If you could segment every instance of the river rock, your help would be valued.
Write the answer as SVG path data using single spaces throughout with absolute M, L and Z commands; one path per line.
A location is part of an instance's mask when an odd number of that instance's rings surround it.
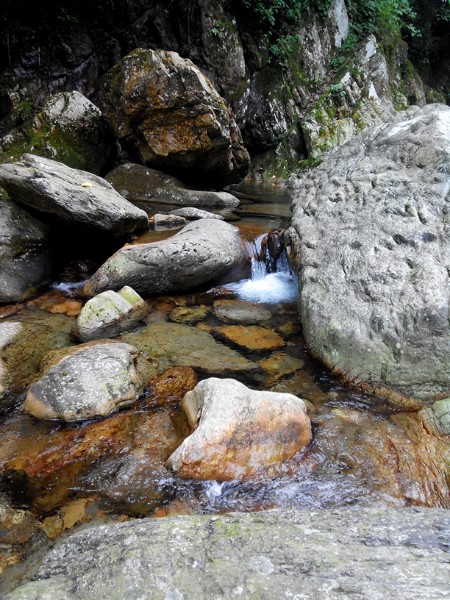
M 134 346 L 147 357 L 158 362 L 158 369 L 162 370 L 177 366 L 191 367 L 204 376 L 225 376 L 238 372 L 243 376 L 250 375 L 258 369 L 258 365 L 242 356 L 237 352 L 218 342 L 208 333 L 187 325 L 174 323 L 156 322 L 131 333 L 123 334 L 120 339 Z
M 13 203 L 0 197 L 0 303 L 18 302 L 34 295 L 39 288 L 49 282 L 51 273 L 51 261 L 48 237 L 48 228 L 36 219 Z
M 205 218 L 210 219 L 224 220 L 224 217 L 204 210 L 193 207 L 186 207 L 182 208 L 173 210 L 168 214 L 174 215 L 181 216 L 189 220 L 196 220 Z
M 20 315 L 15 321 L 7 321 L 0 323 L 0 408 L 6 408 L 17 402 L 17 397 L 24 392 L 38 373 L 43 358 L 49 351 L 70 345 L 70 335 L 73 319 L 61 314 L 52 314 L 42 311 L 36 311 L 32 313 Z
M 55 94 L 48 98 L 40 111 L 22 125 L 0 138 L 0 162 L 5 162 L 2 157 L 19 156 L 27 152 L 31 152 L 63 163 L 70 167 L 89 171 L 98 174 L 102 173 L 106 164 L 109 159 L 113 145 L 113 140 L 101 111 L 89 100 L 78 91 L 69 91 Z
M 149 224 L 153 226 L 155 230 L 170 229 L 180 228 L 187 224 L 187 220 L 183 217 L 178 216 L 174 215 L 162 214 L 157 213 L 149 220 Z
M 47 552 L 31 580 L 5 595 L 5 600 L 85 600 L 121 597 L 133 600 L 148 596 L 149 589 L 155 598 L 231 598 L 238 595 L 244 598 L 258 597 L 262 600 L 298 597 L 337 600 L 351 597 L 365 599 L 394 597 L 399 600 L 422 600 L 426 598 L 445 598 L 448 594 L 448 546 L 450 542 L 450 523 L 448 511 L 441 509 L 366 509 L 343 508 L 336 510 L 275 510 L 246 514 L 170 517 L 162 519 L 141 519 L 128 522 L 89 526 L 62 538 Z M 374 577 L 374 564 L 382 575 Z
M 123 196 L 131 202 L 139 203 L 141 205 L 163 204 L 187 207 L 199 207 L 234 208 L 239 205 L 239 200 L 233 195 L 227 192 L 219 192 L 204 190 L 194 190 L 175 177 L 160 171 L 142 165 L 131 163 L 126 163 L 117 167 L 106 176 L 106 180 Z
M 279 334 L 272 330 L 259 326 L 228 325 L 216 327 L 214 333 L 228 341 L 232 342 L 250 351 L 272 350 L 278 348 L 284 347 L 287 343 Z
M 190 60 L 181 58 L 176 52 L 136 49 L 108 72 L 101 82 L 100 98 L 106 117 L 116 137 L 138 153 L 143 163 L 162 169 L 185 174 L 201 182 L 207 182 L 216 187 L 240 181 L 246 175 L 249 165 L 249 156 L 243 145 L 241 135 L 228 107 L 207 78 Z
M 143 391 L 148 375 L 148 364 L 140 355 L 137 349 L 128 344 L 111 342 L 77 347 L 45 372 L 41 378 L 29 388 L 23 407 L 24 411 L 39 419 L 59 420 L 69 422 L 105 416 L 136 401 Z
M 131 328 L 146 316 L 149 310 L 148 304 L 131 288 L 126 286 L 117 292 L 107 290 L 89 300 L 82 309 L 77 319 L 74 333 L 83 341 L 109 337 L 113 337 L 121 332 Z
M 6 189 L 12 200 L 30 207 L 44 217 L 58 222 L 70 227 L 77 227 L 113 235 L 124 236 L 148 228 L 148 214 L 134 206 L 117 193 L 110 184 L 103 179 L 88 172 L 70 168 L 58 162 L 26 153 L 19 162 L 0 165 L 0 184 Z
M 245 479 L 256 475 L 268 467 L 288 459 L 310 443 L 312 437 L 311 425 L 302 400 L 293 395 L 251 390 L 236 380 L 211 378 L 202 381 L 191 391 L 184 396 L 182 404 L 190 424 L 195 430 L 170 457 L 167 464 L 181 478 L 225 480 Z
M 108 289 L 117 289 L 128 284 L 139 293 L 145 295 L 178 292 L 191 289 L 218 279 L 240 263 L 245 261 L 245 251 L 240 239 L 239 230 L 230 224 L 215 220 L 205 219 L 187 224 L 180 232 L 165 240 L 158 242 L 125 246 L 105 262 L 83 287 L 82 293 L 91 296 Z
M 269 320 L 272 315 L 270 310 L 258 304 L 246 302 L 238 300 L 224 299 L 220 300 L 216 300 L 213 305 L 213 312 L 216 317 L 222 321 L 228 323 L 253 324 Z
M 290 235 L 299 275 L 299 312 L 305 338 L 310 350 L 333 370 L 390 398 L 394 402 L 413 408 L 421 407 L 419 400 L 430 402 L 447 396 L 450 385 L 450 323 L 448 319 L 450 258 L 450 238 L 447 212 L 450 166 L 450 108 L 440 105 L 431 105 L 400 115 L 394 124 L 372 128 L 330 155 L 320 166 L 304 175 L 297 184 Z

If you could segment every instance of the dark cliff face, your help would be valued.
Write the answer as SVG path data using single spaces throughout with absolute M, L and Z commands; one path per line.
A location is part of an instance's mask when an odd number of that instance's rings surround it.
M 19 125 L 51 94 L 59 91 L 78 90 L 95 102 L 100 78 L 122 57 L 136 48 L 172 50 L 193 61 L 211 80 L 218 91 L 230 105 L 247 147 L 252 154 L 261 157 L 259 164 L 266 168 L 265 156 L 276 153 L 275 162 L 289 165 L 315 153 L 310 149 L 320 141 L 320 148 L 330 147 L 336 140 L 329 141 L 329 118 L 350 118 L 354 131 L 368 123 L 359 115 L 367 109 L 361 104 L 369 95 L 371 75 L 364 74 L 365 84 L 361 85 L 361 73 L 366 67 L 347 67 L 360 89 L 356 98 L 353 92 L 354 84 L 341 83 L 342 74 L 336 71 L 332 62 L 349 27 L 344 0 L 332 0 L 329 12 L 306 11 L 293 36 L 275 28 L 268 33 L 239 0 L 129 0 L 63 0 L 56 5 L 42 0 L 3 0 L 0 18 L 0 135 Z M 374 85 L 379 96 L 391 99 L 398 85 L 389 73 L 383 85 Z M 421 103 L 421 96 L 409 89 L 404 94 L 406 101 Z M 346 85 L 349 90 L 347 97 L 343 90 Z

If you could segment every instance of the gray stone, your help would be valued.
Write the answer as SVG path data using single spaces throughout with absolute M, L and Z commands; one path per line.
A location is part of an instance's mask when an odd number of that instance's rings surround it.
M 155 230 L 167 229 L 176 228 L 180 228 L 187 224 L 187 220 L 183 217 L 174 215 L 161 214 L 157 213 L 151 218 L 150 222 Z
M 69 354 L 50 367 L 38 381 L 28 390 L 23 409 L 39 419 L 58 420 L 69 422 L 105 416 L 136 401 L 143 391 L 146 381 L 146 361 L 139 354 L 136 348 L 128 344 L 110 342 L 78 347 L 69 351 Z
M 309 347 L 326 365 L 350 379 L 410 407 L 420 407 L 418 400 L 432 401 L 447 395 L 450 385 L 450 324 L 448 319 L 450 258 L 448 203 L 450 164 L 450 108 L 440 105 L 431 105 L 400 116 L 394 124 L 376 126 L 336 151 L 321 165 L 301 178 L 296 188 L 290 236 L 299 277 L 299 312 L 305 338 Z
M 39 288 L 49 282 L 51 273 L 50 252 L 48 246 L 48 228 L 16 205 L 0 197 L 0 303 L 18 302 L 34 295 Z
M 158 242 L 125 246 L 105 262 L 83 287 L 83 293 L 89 297 L 107 289 L 117 289 L 128 284 L 139 293 L 145 295 L 187 290 L 217 280 L 246 259 L 245 251 L 240 239 L 239 229 L 229 224 L 218 220 L 203 219 L 186 225 L 182 230 L 166 240 Z
M 269 320 L 271 318 L 272 314 L 270 310 L 259 304 L 254 304 L 237 300 L 225 299 L 215 301 L 213 305 L 213 313 L 217 318 L 226 323 L 253 324 Z
M 166 170 L 177 171 L 199 181 L 205 181 L 218 188 L 230 183 L 239 182 L 247 173 L 249 165 L 249 156 L 243 144 L 241 134 L 226 103 L 216 91 L 209 80 L 190 60 L 181 58 L 177 53 L 160 50 L 136 49 L 124 58 L 106 74 L 101 83 L 100 100 L 107 119 L 117 138 L 126 145 L 131 145 L 144 164 Z
M 182 478 L 220 481 L 246 479 L 255 476 L 293 456 L 310 443 L 312 436 L 310 423 L 303 400 L 291 394 L 252 390 L 234 379 L 209 378 L 200 382 L 193 390 L 186 393 L 182 402 L 189 424 L 194 430 L 168 459 L 167 466 Z
M 206 218 L 211 219 L 224 220 L 224 217 L 210 212 L 193 207 L 187 207 L 183 208 L 177 209 L 170 211 L 170 215 L 176 215 L 181 216 L 189 220 L 196 220 Z
M 70 168 L 58 162 L 26 153 L 18 163 L 0 165 L 0 182 L 13 200 L 32 208 L 44 216 L 53 218 L 71 227 L 77 226 L 109 234 L 126 235 L 148 228 L 148 218 L 146 213 L 134 206 L 117 193 L 110 184 L 103 179 L 90 173 Z
M 82 309 L 77 319 L 74 333 L 83 341 L 108 337 L 112 337 L 132 327 L 146 316 L 149 310 L 148 306 L 144 301 L 132 288 L 125 286 L 118 292 L 107 290 L 89 300 Z
M 175 177 L 154 169 L 145 166 L 132 163 L 127 163 L 117 167 L 106 176 L 107 181 L 111 183 L 117 191 L 131 202 L 136 202 L 148 204 L 163 204 L 190 207 L 196 207 L 200 206 L 226 208 L 234 208 L 239 205 L 239 199 L 227 192 L 219 192 L 203 190 L 195 190 L 189 187 Z
M 33 579 L 4 596 L 4 600 L 139 600 L 143 598 L 201 600 L 238 597 L 265 600 L 281 599 L 374 600 L 393 598 L 400 600 L 415 600 L 448 598 L 450 526 L 449 511 L 440 509 L 340 509 L 307 511 L 273 511 L 215 516 L 169 517 L 162 519 L 141 519 L 130 522 L 91 526 L 59 539 L 44 557 Z

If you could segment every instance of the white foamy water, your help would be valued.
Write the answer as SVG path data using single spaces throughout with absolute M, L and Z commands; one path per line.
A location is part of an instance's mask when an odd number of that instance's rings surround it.
M 278 272 L 276 273 L 266 274 L 262 279 L 250 279 L 228 284 L 225 287 L 235 292 L 240 299 L 251 302 L 264 303 L 276 303 L 291 302 L 296 300 L 298 289 L 296 279 L 288 272 Z
M 251 278 L 228 284 L 225 287 L 235 292 L 241 300 L 259 303 L 282 303 L 296 301 L 298 290 L 297 279 L 290 273 L 287 259 L 284 253 L 277 261 L 277 273 L 266 273 L 266 265 L 264 261 L 257 258 L 261 253 L 261 241 L 264 235 L 258 238 L 253 242 L 247 242 L 246 246 L 249 253 L 252 257 L 251 262 Z

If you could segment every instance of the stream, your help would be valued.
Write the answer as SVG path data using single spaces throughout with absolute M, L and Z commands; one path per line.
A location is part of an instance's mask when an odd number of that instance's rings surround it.
M 146 348 L 160 364 L 160 371 L 180 364 L 193 367 L 200 379 L 215 374 L 235 378 L 254 388 L 289 392 L 304 398 L 313 425 L 314 443 L 290 460 L 249 481 L 195 481 L 179 479 L 164 468 L 164 462 L 187 434 L 187 426 L 178 402 L 160 404 L 151 390 L 133 407 L 101 421 L 75 425 L 40 422 L 20 412 L 23 395 L 11 399 L 12 408 L 3 416 L 0 464 L 2 490 L 17 507 L 29 509 L 47 526 L 46 532 L 52 537 L 78 522 L 95 519 L 127 519 L 132 517 L 253 511 L 277 507 L 326 508 L 349 506 L 449 506 L 446 481 L 437 466 L 443 450 L 438 440 L 426 432 L 416 414 L 391 409 L 382 399 L 352 389 L 321 366 L 308 352 L 298 326 L 296 314 L 297 283 L 285 263 L 268 275 L 261 263 L 254 261 L 252 277 L 198 293 L 148 299 L 152 310 L 140 329 L 123 335 L 123 340 L 144 344 L 143 337 L 151 335 Z M 80 303 L 73 294 L 79 284 L 88 277 L 91 266 L 81 263 L 65 270 L 50 291 L 25 304 L 18 313 L 3 317 L 2 321 L 19 321 L 34 331 L 32 350 L 26 349 L 36 369 L 41 358 L 39 348 L 44 338 L 51 338 L 55 348 L 76 343 L 70 334 Z M 235 223 L 251 246 L 263 232 L 288 226 L 290 197 L 287 188 L 269 184 L 248 183 L 235 191 L 241 200 Z M 263 311 L 260 324 L 282 341 L 268 348 L 249 346 L 243 322 L 241 338 L 227 339 L 219 332 L 224 323 L 219 309 L 236 299 L 248 303 L 251 310 Z M 221 371 L 220 358 L 200 355 L 206 336 L 260 365 L 252 374 L 238 370 Z M 174 232 L 149 232 L 136 241 L 156 241 Z M 181 346 L 185 338 L 167 339 L 190 330 L 189 346 Z

